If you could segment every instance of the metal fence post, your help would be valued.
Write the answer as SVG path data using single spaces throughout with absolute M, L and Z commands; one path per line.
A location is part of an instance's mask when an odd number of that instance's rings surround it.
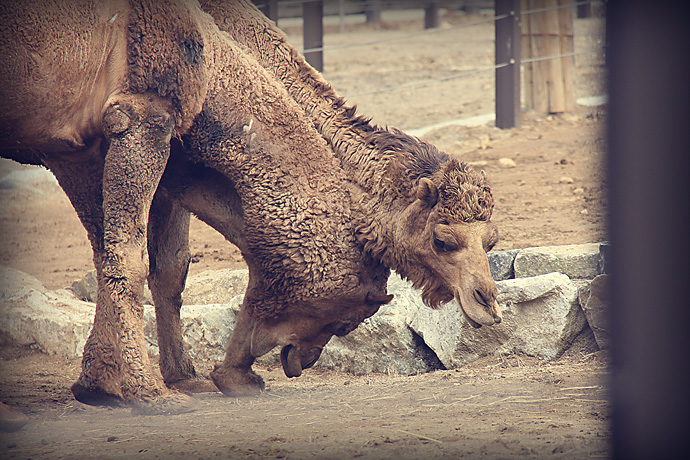
M 577 17 L 580 18 L 587 18 L 591 17 L 591 2 L 588 2 L 580 4 L 577 7 Z
M 496 69 L 496 92 L 495 96 L 496 116 L 496 126 L 502 129 L 506 129 L 520 126 L 520 91 L 520 75 L 521 37 L 520 20 L 520 0 L 496 0 L 495 12 L 496 16 L 509 15 L 505 18 L 498 19 L 495 24 L 495 64 L 509 63 L 508 65 Z
M 380 0 L 369 0 L 365 3 L 365 7 L 366 23 L 368 24 L 380 22 L 381 18 L 381 7 Z
M 439 26 L 438 3 L 433 2 L 425 5 L 425 29 L 435 28 Z
M 323 71 L 323 1 L 308 1 L 303 4 L 303 42 L 305 51 L 304 56 L 308 63 L 318 71 Z
M 265 0 L 261 6 L 260 9 L 264 14 L 266 16 L 277 24 L 278 22 L 278 0 Z

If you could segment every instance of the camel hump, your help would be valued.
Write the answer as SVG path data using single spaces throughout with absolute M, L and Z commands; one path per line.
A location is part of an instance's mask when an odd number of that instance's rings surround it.
M 102 2 L 84 0 L 63 2 L 43 0 L 24 2 L 20 0 L 7 0 L 0 3 L 0 79 L 0 134 L 5 142 L 21 140 L 29 147 L 44 149 L 70 147 L 83 148 L 84 140 L 98 134 L 102 109 L 109 95 L 122 87 L 126 66 L 126 39 L 127 4 L 125 0 Z
M 183 0 L 110 1 L 80 0 L 24 2 L 20 0 L 0 1 L 0 82 L 0 139 L 7 145 L 23 141 L 24 147 L 37 148 L 45 151 L 83 148 L 88 139 L 101 135 L 101 117 L 109 99 L 118 94 L 151 92 L 171 100 L 175 109 L 178 128 L 190 125 L 195 115 L 200 112 L 207 85 L 206 81 L 204 35 L 208 20 L 193 4 Z

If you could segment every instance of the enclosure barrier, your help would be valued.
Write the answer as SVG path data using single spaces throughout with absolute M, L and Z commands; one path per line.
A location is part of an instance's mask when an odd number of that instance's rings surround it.
M 572 58 L 577 55 L 599 52 L 606 46 L 575 52 L 573 43 L 572 10 L 576 9 L 578 18 L 591 16 L 591 1 L 549 0 L 495 0 L 494 16 L 449 27 L 440 28 L 438 18 L 439 2 L 407 2 L 408 6 L 423 6 L 425 11 L 424 30 L 409 34 L 372 41 L 350 43 L 325 47 L 323 43 L 324 0 L 289 0 L 279 2 L 285 5 L 302 5 L 303 29 L 303 54 L 308 62 L 319 71 L 323 71 L 324 51 L 328 50 L 368 46 L 410 39 L 424 35 L 442 33 L 490 22 L 495 22 L 495 65 L 461 72 L 448 76 L 423 80 L 356 94 L 349 96 L 360 96 L 425 86 L 448 81 L 482 72 L 495 71 L 495 96 L 496 126 L 503 129 L 520 126 L 522 67 L 525 71 L 525 107 L 547 113 L 571 112 L 574 108 L 573 67 Z M 346 3 L 349 8 L 356 8 L 367 14 L 367 23 L 372 11 L 380 11 L 386 7 L 392 7 L 394 3 L 375 0 L 367 0 L 359 2 L 347 2 L 339 0 L 338 7 L 342 29 Z M 269 18 L 277 22 L 279 18 L 278 0 L 260 0 L 255 3 Z

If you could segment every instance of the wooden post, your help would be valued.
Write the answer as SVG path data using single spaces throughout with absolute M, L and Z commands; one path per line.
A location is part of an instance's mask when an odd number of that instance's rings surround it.
M 438 3 L 434 2 L 425 5 L 425 29 L 435 28 L 439 26 L 438 9 Z
M 308 63 L 318 71 L 323 71 L 323 1 L 308 1 L 303 4 L 303 32 L 304 56 Z
M 577 6 L 577 17 L 580 18 L 587 18 L 591 17 L 591 2 L 588 1 L 588 2 L 581 4 Z
M 509 65 L 496 69 L 496 93 L 495 97 L 496 115 L 496 127 L 503 129 L 507 129 L 520 126 L 520 60 L 521 50 L 520 13 L 520 0 L 496 0 L 496 16 L 507 15 L 509 16 L 496 21 L 495 30 L 495 64 L 509 63 Z
M 369 0 L 365 2 L 365 8 L 366 22 L 367 24 L 380 22 L 381 18 L 381 6 L 379 0 Z
M 560 54 L 572 54 L 574 51 L 574 35 L 573 8 L 564 6 L 572 2 L 569 0 L 559 0 L 559 6 L 563 6 L 558 11 L 559 16 L 560 42 Z M 564 112 L 572 112 L 575 108 L 576 104 L 575 97 L 574 72 L 575 72 L 574 60 L 574 56 L 570 56 L 559 59 L 562 69 L 563 94 L 564 100 Z
M 264 14 L 266 16 L 277 24 L 278 22 L 278 0 L 264 0 L 263 4 L 260 9 Z
M 559 58 L 552 57 L 574 52 L 572 8 L 557 8 L 567 4 L 571 0 L 522 0 L 523 11 L 546 9 L 523 16 L 524 32 L 522 45 L 524 61 L 533 58 L 540 60 L 525 63 L 525 108 L 544 113 L 559 113 L 573 111 L 575 106 L 573 75 L 574 68 L 572 55 Z

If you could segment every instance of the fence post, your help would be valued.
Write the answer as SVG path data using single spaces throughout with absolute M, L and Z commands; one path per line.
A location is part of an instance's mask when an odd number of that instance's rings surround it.
M 542 113 L 557 113 L 570 112 L 575 109 L 574 84 L 574 60 L 573 55 L 574 47 L 572 7 L 568 6 L 571 0 L 523 0 L 523 9 L 538 11 L 523 18 L 523 28 L 525 32 L 522 44 L 525 77 L 524 105 L 526 109 Z
M 425 29 L 435 28 L 439 26 L 438 7 L 438 2 L 433 2 L 425 5 Z
M 365 5 L 366 24 L 377 23 L 381 21 L 381 6 L 379 0 L 368 0 Z
M 591 3 L 590 1 L 577 5 L 577 17 L 580 18 L 587 18 L 591 17 Z
M 303 34 L 304 56 L 308 63 L 317 70 L 323 72 L 323 1 L 308 1 L 303 4 Z
M 507 15 L 507 17 L 496 21 L 495 26 L 495 64 L 509 63 L 509 65 L 496 69 L 496 92 L 495 96 L 496 116 L 496 127 L 503 129 L 507 129 L 520 126 L 520 67 L 521 45 L 520 16 L 520 0 L 496 0 L 495 11 L 496 16 Z
M 278 22 L 278 0 L 265 0 L 263 4 L 260 9 L 264 14 L 266 16 L 277 24 Z

